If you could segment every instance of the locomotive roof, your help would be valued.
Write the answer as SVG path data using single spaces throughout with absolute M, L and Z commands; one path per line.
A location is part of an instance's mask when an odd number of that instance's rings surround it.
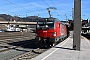
M 38 19 L 38 21 L 42 21 L 42 22 L 47 20 L 48 21 L 53 21 L 60 22 L 62 23 L 61 24 L 65 25 L 65 23 L 61 22 L 60 20 L 56 18 L 42 18 Z
M 41 18 L 37 21 L 45 21 L 47 20 L 50 21 L 48 20 L 53 21 L 59 21 L 60 23 L 60 20 L 56 18 Z

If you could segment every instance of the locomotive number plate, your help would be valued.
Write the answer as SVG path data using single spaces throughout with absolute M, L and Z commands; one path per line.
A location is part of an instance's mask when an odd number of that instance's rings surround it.
M 44 31 L 42 32 L 46 32 L 48 31 Z

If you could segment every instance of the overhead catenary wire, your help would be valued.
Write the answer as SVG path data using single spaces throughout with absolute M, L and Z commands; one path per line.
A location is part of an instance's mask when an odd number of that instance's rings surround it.
M 54 6 L 57 6 L 59 4 L 55 5 L 53 1 L 53 0 L 50 1 L 52 2 Z M 75 19 L 79 17 L 81 17 L 79 16 L 77 17 L 75 17 Z M 69 11 L 67 12 L 71 12 L 73 11 Z M 65 17 L 66 12 L 64 15 Z M 75 2 L 78 3 L 78 1 Z M 66 18 L 67 20 L 67 15 Z M 65 1 L 67 0 L 63 0 Z M 60 12 L 62 12 L 61 10 Z M 63 2 L 62 1 L 62 3 L 63 3 Z
M 42 0 L 46 5 L 50 7 L 49 4 L 48 4 L 43 0 Z
M 33 12 L 23 7 L 11 2 L 7 0 L 3 0 L 11 4 L 21 8 L 30 12 Z
M 27 10 L 28 12 L 26 13 L 30 13 L 35 11 L 31 11 L 23 7 L 11 2 L 7 0 L 3 0 L 11 4 L 21 8 Z M 38 11 L 42 11 L 44 9 L 38 9 L 40 10 L 35 10 Z M 45 2 L 44 0 L 42 1 Z M 47 3 L 46 4 L 49 6 Z
M 0 7 L 0 10 L 5 11 L 10 13 L 14 13 L 14 14 L 16 13 L 8 10 L 2 9 Z
M 54 0 L 51 0 L 51 1 L 55 7 L 56 6 L 57 8 L 58 4 L 54 5 L 56 4 L 52 1 Z M 65 19 L 67 20 L 68 19 L 65 12 L 64 14 L 62 15 L 66 17 Z M 59 3 L 60 4 L 65 3 L 67 0 L 65 0 Z M 68 11 L 68 14 L 70 12 L 71 13 L 73 11 Z M 62 12 L 59 8 L 58 10 L 61 12 Z
M 40 14 L 35 11 L 41 11 L 46 9 L 39 9 L 34 11 L 30 11 L 30 10 L 24 7 L 12 2 L 8 0 L 3 0 L 15 6 L 23 9 L 26 10 L 26 14 L 33 13 Z M 55 5 L 55 8 L 58 4 L 59 3 L 59 4 L 64 2 L 69 0 L 64 0 L 61 2 L 58 2 L 56 5 L 55 2 L 52 0 L 51 0 L 53 4 L 54 7 Z M 49 7 L 50 7 L 50 3 L 49 5 L 45 0 L 41 0 Z M 55 11 L 58 17 L 59 16 L 60 18 L 64 18 L 56 11 Z M 16 12 L 9 10 L 11 11 L 4 9 L 2 10 L 5 11 L 5 10 L 11 13 L 15 13 Z M 60 8 L 59 11 L 61 12 L 63 11 L 60 11 Z M 69 11 L 72 12 L 72 11 L 73 10 Z M 18 15 L 20 15 L 19 13 Z M 66 13 L 65 12 L 65 14 L 66 14 Z M 54 15 L 55 15 L 55 14 L 54 13 Z
M 15 14 L 16 13 L 10 10 L 0 8 L 1 11 L 5 11 L 9 13 L 7 14 L 11 13 Z M 0 1 L 1 4 L 3 2 L 1 1 Z
M 34 11 L 31 11 L 19 5 L 14 3 L 7 0 L 3 0 L 11 4 L 23 9 L 27 11 L 26 13 L 32 13 L 39 14 Z M 40 10 L 35 10 L 38 11 L 42 11 L 44 9 L 38 9 Z
M 53 0 L 50 1 L 53 3 L 53 6 L 57 6 L 54 4 Z M 67 20 L 67 16 L 66 16 L 66 20 Z M 56 11 L 59 16 L 58 12 Z M 64 0 L 65 2 L 66 0 Z M 60 11 L 60 12 L 62 12 Z M 63 2 L 62 2 L 63 3 Z M 65 14 L 66 15 L 66 14 Z
M 56 11 L 55 11 L 58 15 L 59 16 L 62 18 L 65 19 L 61 16 L 60 15 L 57 11 Z M 52 2 L 54 7 L 56 7 L 56 6 L 53 1 L 53 0 L 50 1 Z
M 83 3 L 82 2 L 82 6 L 84 6 L 90 8 L 90 6 L 88 6 Z M 83 9 L 86 9 L 88 11 L 90 11 L 90 9 L 88 9 L 82 7 L 82 11 L 83 13 L 84 10 Z M 82 16 L 90 16 L 89 12 L 88 14 L 85 14 L 81 13 L 84 14 Z M 88 17 L 88 18 L 89 18 L 90 17 Z
M 51 6 L 43 0 L 42 1 L 49 7 Z M 64 18 L 62 17 L 58 14 L 59 13 L 55 11 L 58 15 L 60 18 Z
M 54 0 L 50 0 L 52 3 L 54 7 L 57 7 L 59 4 L 66 3 L 64 2 L 68 0 L 65 0 L 56 4 L 52 1 Z M 57 16 L 62 17 L 60 18 L 66 19 L 60 15 L 57 11 L 55 11 L 57 14 Z M 63 12 L 59 9 L 56 9 L 61 12 Z M 73 10 L 69 11 L 67 12 L 73 12 L 71 11 Z M 62 15 L 65 16 L 66 12 L 65 14 Z M 44 0 L 44 2 L 45 2 L 45 1 Z
M 27 9 L 26 8 L 14 3 L 9 1 L 10 0 L 3 0 L 11 4 L 16 6 L 17 7 L 21 8 L 27 11 L 26 14 L 33 13 L 37 14 L 38 15 L 40 13 L 34 12 L 37 11 L 41 11 L 45 9 L 38 9 L 40 10 L 31 11 Z
M 9 12 L 6 14 L 10 14 L 11 13 L 15 15 L 15 16 L 19 16 L 17 15 L 22 16 L 22 15 L 17 13 L 13 11 L 12 12 L 10 8 L 10 10 L 6 9 L 0 8 L 1 11 L 5 11 L 2 13 Z M 4 6 L 5 4 L 8 5 L 10 4 L 8 4 L 4 2 L 3 1 Z M 3 2 L 1 1 L 0 1 L 1 4 Z

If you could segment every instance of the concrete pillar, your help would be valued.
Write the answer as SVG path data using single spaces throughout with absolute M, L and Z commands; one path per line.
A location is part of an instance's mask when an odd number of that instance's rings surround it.
M 81 35 L 81 0 L 74 0 L 74 27 L 73 40 L 73 49 L 76 50 L 80 51 L 80 47 Z

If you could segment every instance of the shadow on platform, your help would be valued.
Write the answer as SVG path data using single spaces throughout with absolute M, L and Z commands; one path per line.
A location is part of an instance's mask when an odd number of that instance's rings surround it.
M 59 47 L 54 47 L 57 48 L 64 49 L 71 50 L 75 50 L 71 48 Z

